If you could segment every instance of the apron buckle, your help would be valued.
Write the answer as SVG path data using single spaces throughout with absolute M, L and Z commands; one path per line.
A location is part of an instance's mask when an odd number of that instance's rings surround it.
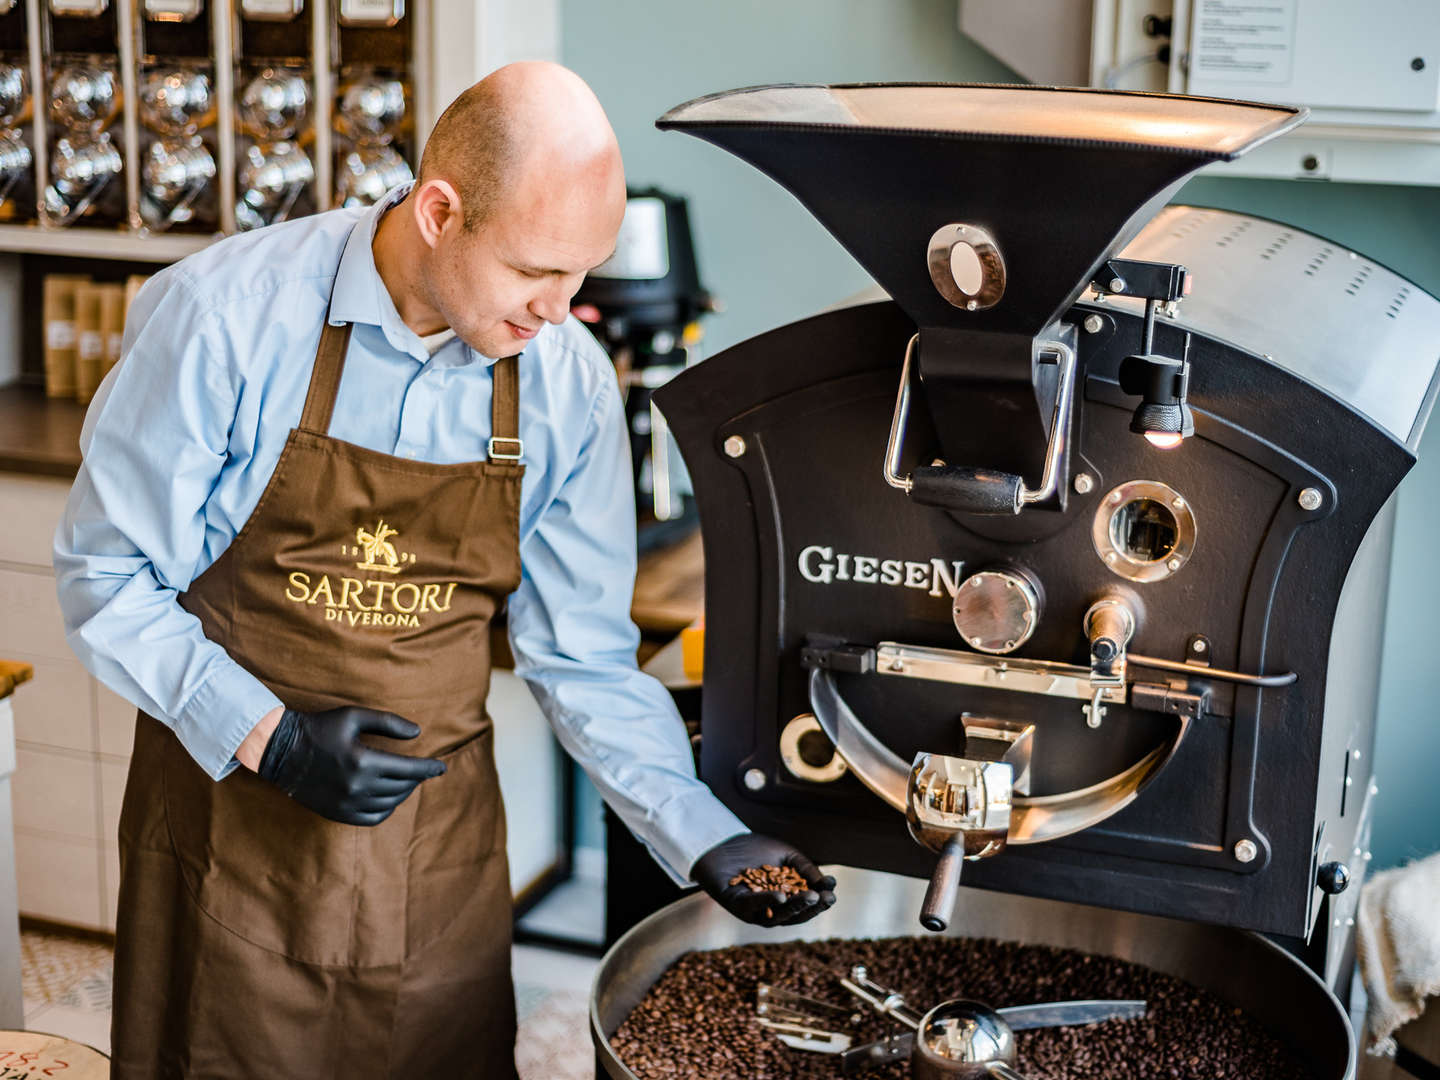
M 520 438 L 492 437 L 488 440 L 487 451 L 487 457 L 492 461 L 498 461 L 519 462 L 523 458 L 524 444 Z M 499 444 L 506 444 L 515 448 L 513 453 L 503 452 L 498 448 Z

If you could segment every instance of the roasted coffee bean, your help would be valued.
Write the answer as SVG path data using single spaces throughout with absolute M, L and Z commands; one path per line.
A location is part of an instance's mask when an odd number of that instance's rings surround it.
M 878 982 L 899 990 L 916 1007 L 926 1008 L 947 998 L 971 998 L 997 1007 L 1076 998 L 1147 998 L 1147 1017 L 1082 1027 L 1040 1029 L 1017 1032 L 1018 1070 L 1036 1080 L 1314 1080 L 1293 1053 L 1235 1007 L 1186 982 L 1125 961 L 1068 950 L 985 940 L 910 937 L 878 940 L 839 940 L 743 946 L 682 956 L 647 993 L 611 1040 L 612 1049 L 639 1080 L 683 1077 L 709 1080 L 832 1080 L 839 1075 L 836 1057 L 787 1048 L 754 1021 L 755 987 L 764 981 L 851 1009 L 855 1004 L 836 979 L 860 962 Z M 851 1033 L 857 1043 L 885 1035 L 884 1020 L 869 1013 Z M 875 1080 L 902 1080 L 910 1075 L 907 1063 L 865 1074 Z
M 753 892 L 779 892 L 787 897 L 805 892 L 811 887 L 799 872 L 790 866 L 779 867 L 767 864 L 757 867 L 746 868 L 728 881 L 729 886 L 745 885 Z

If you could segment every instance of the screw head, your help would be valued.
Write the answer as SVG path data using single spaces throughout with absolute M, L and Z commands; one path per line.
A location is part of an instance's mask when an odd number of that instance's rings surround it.
M 1234 847 L 1234 856 L 1240 863 L 1248 863 L 1254 860 L 1258 854 L 1258 848 L 1254 842 L 1248 838 L 1237 841 Z
M 732 458 L 738 458 L 744 455 L 747 451 L 747 447 L 744 439 L 738 435 L 733 435 L 726 438 L 723 445 L 725 454 Z
M 1177 496 L 1171 502 L 1171 507 L 1178 510 L 1184 508 L 1185 504 L 1183 497 Z
M 1082 325 L 1084 330 L 1088 333 L 1092 334 L 1100 332 L 1104 326 L 1104 320 L 1097 314 L 1091 313 L 1084 318 Z
M 1116 293 L 1123 293 L 1126 288 L 1126 283 L 1122 278 L 1117 277 L 1110 279 L 1109 286 L 1109 291 Z
M 1118 504 L 1121 500 L 1122 496 L 1119 491 L 1112 491 L 1107 500 L 1112 504 Z
M 1418 72 L 1424 70 L 1426 63 L 1423 57 L 1414 57 L 1410 63 L 1411 69 Z
M 1307 487 L 1300 492 L 1297 501 L 1302 509 L 1312 512 L 1319 509 L 1324 504 L 1324 495 L 1319 489 L 1312 487 Z
M 1172 572 L 1178 571 L 1182 565 L 1182 561 L 1178 558 L 1172 558 L 1166 562 L 1167 569 L 1168 569 Z
M 1192 651 L 1198 654 L 1203 654 L 1206 650 L 1206 644 L 1204 640 L 1198 639 L 1192 643 Z
M 1094 489 L 1094 479 L 1087 473 L 1082 472 L 1076 475 L 1073 483 L 1074 489 L 1078 494 L 1083 495 L 1087 494 Z
M 1114 564 L 1117 560 L 1118 556 L 1115 552 L 1107 552 L 1104 557 L 1105 564 Z
M 746 788 L 752 791 L 758 791 L 763 790 L 767 782 L 767 777 L 763 770 L 756 768 L 751 768 L 746 771 L 743 778 Z

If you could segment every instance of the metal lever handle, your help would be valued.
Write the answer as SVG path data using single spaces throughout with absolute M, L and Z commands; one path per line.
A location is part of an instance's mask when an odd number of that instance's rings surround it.
M 1014 797 L 1007 844 L 1036 843 L 1070 835 L 1099 823 L 1131 803 L 1142 788 L 1162 770 L 1174 756 L 1190 727 L 1190 718 L 1180 714 L 1173 738 L 1122 772 L 1089 787 L 1057 795 Z M 818 667 L 810 672 L 810 703 L 818 723 L 856 778 L 898 812 L 906 813 L 910 768 L 860 721 L 841 696 L 832 674 Z
M 933 932 L 944 932 L 952 918 L 957 898 L 964 857 L 963 842 L 953 838 L 944 845 L 934 871 L 921 908 L 920 921 L 924 928 Z
M 907 345 L 883 469 L 887 484 L 909 494 L 918 503 L 977 514 L 1018 514 L 1025 505 L 1049 499 L 1058 490 L 1060 466 L 1064 457 L 1074 384 L 1075 352 L 1060 342 L 1046 342 L 1045 349 L 1055 354 L 1060 370 L 1042 476 L 1039 485 L 1031 489 L 1020 475 L 979 467 L 941 464 L 917 467 L 909 476 L 901 476 L 898 470 L 909 419 L 912 363 L 919 334 L 913 336 Z
M 855 965 L 852 970 L 849 978 L 841 977 L 839 981 L 845 989 L 881 1014 L 900 1023 L 913 1031 L 918 1028 L 923 1014 L 910 1007 L 902 995 L 869 979 L 867 969 L 862 965 Z
M 988 1072 L 999 1080 L 1030 1080 L 1032 1079 L 1016 1071 L 1002 1062 L 990 1062 L 985 1066 Z
M 1131 1019 L 1145 1017 L 1148 1002 L 1144 999 L 1089 999 L 1039 1003 L 1029 1005 L 1005 1007 L 995 1010 L 1014 1031 L 1063 1026 L 1081 1026 L 1119 1019 Z

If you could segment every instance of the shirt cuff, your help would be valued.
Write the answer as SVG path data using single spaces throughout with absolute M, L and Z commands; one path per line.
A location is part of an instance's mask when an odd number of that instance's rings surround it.
M 679 886 L 694 884 L 688 873 L 699 857 L 721 842 L 751 830 L 705 786 L 697 783 L 695 787 L 679 794 L 663 803 L 655 812 L 647 835 L 640 838 L 662 869 Z
M 256 724 L 268 713 L 283 703 L 256 678 L 232 661 L 227 660 L 196 690 L 175 721 L 174 732 L 190 754 L 212 779 L 220 780 L 236 767 L 235 752 Z

